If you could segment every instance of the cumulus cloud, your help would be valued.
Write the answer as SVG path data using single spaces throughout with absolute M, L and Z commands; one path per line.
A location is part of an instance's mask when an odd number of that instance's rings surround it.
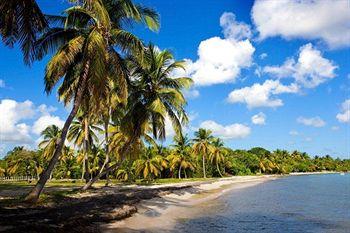
M 306 126 L 321 127 L 325 126 L 326 123 L 318 116 L 309 118 L 302 117 L 298 117 L 297 120 L 298 123 L 306 125 Z
M 27 100 L 23 102 L 19 102 L 11 99 L 3 99 L 0 103 L 0 140 L 3 144 L 6 149 L 6 145 L 16 144 L 25 145 L 29 147 L 34 146 L 34 143 L 37 139 L 37 135 L 48 126 L 54 124 L 62 128 L 64 122 L 57 116 L 52 115 L 52 111 L 53 113 L 57 109 L 51 106 L 41 105 L 37 107 L 31 101 Z M 30 123 L 34 120 L 33 124 Z
M 219 124 L 214 121 L 210 120 L 206 120 L 208 121 L 205 121 L 200 124 L 200 128 L 203 128 L 208 129 L 212 131 L 213 135 L 217 136 L 223 139 L 241 139 L 246 137 L 251 133 L 251 129 L 247 126 L 242 124 L 235 123 L 235 124 L 226 125 L 226 126 Z
M 49 114 L 48 115 L 44 115 L 38 118 L 34 123 L 32 127 L 32 130 L 34 134 L 40 135 L 42 131 L 51 125 L 55 125 L 59 127 L 60 128 L 62 128 L 64 124 L 64 121 L 62 120 L 57 116 L 53 116 Z
M 267 80 L 262 84 L 256 83 L 252 86 L 234 90 L 230 93 L 227 99 L 229 103 L 242 103 L 246 104 L 248 108 L 265 107 L 278 107 L 283 105 L 283 101 L 275 96 L 279 94 L 288 93 L 296 93 L 300 90 L 296 84 L 286 85 L 281 84 L 279 80 Z
M 14 100 L 8 99 L 3 99 L 0 103 L 0 141 L 6 143 L 27 143 L 31 142 L 31 138 L 29 134 L 30 132 L 30 126 L 29 126 L 21 121 L 25 119 L 31 118 L 35 115 L 35 111 L 33 103 L 31 101 L 27 100 L 23 102 L 18 102 Z
M 252 116 L 251 120 L 253 124 L 259 125 L 263 125 L 265 124 L 266 116 L 264 113 L 261 112 L 257 114 L 253 116 Z
M 234 14 L 230 12 L 224 12 L 220 18 L 220 25 L 223 29 L 223 33 L 226 38 L 232 38 L 236 40 L 241 40 L 248 39 L 252 37 L 252 34 L 251 29 L 249 25 L 244 23 L 245 22 L 237 22 Z
M 239 75 L 242 69 L 251 66 L 252 62 L 252 56 L 255 50 L 249 39 L 251 35 L 250 27 L 244 23 L 236 21 L 234 13 L 224 13 L 220 19 L 220 24 L 223 28 L 224 38 L 217 37 L 213 37 L 205 40 L 200 43 L 197 53 L 198 55 L 198 59 L 194 61 L 185 58 L 186 64 L 186 71 L 179 71 L 183 75 L 190 76 L 193 80 L 195 85 L 200 86 L 207 86 L 215 84 L 234 82 Z
M 326 0 L 318 1 L 302 0 L 298 1 L 292 0 L 282 0 L 274 1 L 256 0 L 251 13 L 253 21 L 259 34 L 260 39 L 264 39 L 268 37 L 280 36 L 286 39 L 300 38 L 309 39 L 315 39 L 323 41 L 331 48 L 341 47 L 350 45 L 350 25 L 349 2 L 346 0 Z
M 271 74 L 279 78 L 293 78 L 295 82 L 307 88 L 312 88 L 317 86 L 324 82 L 334 78 L 336 76 L 335 73 L 337 66 L 333 64 L 333 62 L 323 57 L 320 51 L 316 49 L 310 43 L 303 46 L 299 49 L 299 56 L 297 60 L 291 58 L 286 60 L 283 65 L 279 66 L 268 66 L 264 67 L 263 72 Z
M 350 123 L 350 99 L 348 99 L 344 101 L 341 106 L 341 111 L 340 113 L 336 115 L 336 119 L 337 118 L 339 122 L 346 123 Z

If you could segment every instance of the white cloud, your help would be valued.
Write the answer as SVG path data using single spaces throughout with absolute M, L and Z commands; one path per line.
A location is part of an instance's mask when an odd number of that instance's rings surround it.
M 257 114 L 253 116 L 252 116 L 251 120 L 253 124 L 259 125 L 263 125 L 265 124 L 266 116 L 264 113 L 261 112 Z
M 35 111 L 33 103 L 31 101 L 27 100 L 23 102 L 18 102 L 14 100 L 8 99 L 2 99 L 0 105 L 0 141 L 3 143 L 27 143 L 31 142 L 31 138 L 29 134 L 30 130 L 30 126 L 20 121 L 26 119 L 31 118 L 35 115 Z
M 298 136 L 299 134 L 299 132 L 295 130 L 292 130 L 288 133 L 292 136 Z
M 326 126 L 325 125 L 326 123 L 318 116 L 314 117 L 308 118 L 303 117 L 299 117 L 297 118 L 297 122 L 303 124 L 307 126 L 320 127 Z
M 57 109 L 51 106 L 41 105 L 36 107 L 31 101 L 27 100 L 23 102 L 18 102 L 14 100 L 10 99 L 3 99 L 0 103 L 0 141 L 4 149 L 8 146 L 15 145 L 25 145 L 28 147 L 33 147 L 36 145 L 35 142 L 38 141 L 37 135 L 39 135 L 43 129 L 52 124 L 62 127 L 64 122 L 57 116 L 54 116 L 50 113 Z M 29 122 L 34 119 L 33 125 Z
M 271 74 L 279 78 L 293 78 L 295 82 L 302 85 L 307 88 L 312 88 L 317 86 L 324 82 L 334 78 L 336 76 L 335 73 L 337 66 L 333 64 L 333 62 L 323 57 L 320 51 L 316 49 L 310 43 L 303 46 L 299 49 L 299 56 L 297 62 L 292 58 L 286 60 L 282 66 L 268 66 L 264 67 L 263 72 Z
M 32 127 L 32 130 L 34 134 L 40 135 L 42 131 L 51 125 L 55 125 L 59 127 L 60 128 L 62 128 L 64 124 L 64 120 L 63 122 L 58 116 L 53 116 L 49 114 L 39 117 L 39 118 L 35 121 Z
M 341 113 L 337 114 L 336 117 L 337 118 L 339 122 L 346 123 L 350 123 L 350 99 L 348 99 L 344 101 L 341 106 Z
M 255 50 L 248 38 L 252 35 L 251 34 L 249 26 L 243 23 L 236 21 L 234 13 L 224 13 L 220 19 L 220 24 L 223 28 L 224 38 L 214 37 L 201 41 L 197 52 L 198 58 L 195 62 L 189 59 L 185 59 L 186 63 L 186 71 L 179 71 L 179 74 L 187 76 L 192 78 L 196 86 L 207 86 L 215 84 L 230 83 L 234 82 L 239 75 L 242 69 L 251 66 L 252 62 L 252 56 Z
M 263 107 L 278 107 L 283 105 L 283 101 L 275 96 L 284 93 L 296 93 L 300 90 L 296 84 L 292 84 L 287 86 L 280 83 L 279 80 L 267 80 L 262 84 L 256 83 L 250 87 L 246 87 L 239 89 L 237 89 L 231 92 L 228 97 L 228 102 L 233 103 L 245 103 L 248 108 Z
M 213 135 L 217 136 L 223 139 L 241 139 L 246 137 L 251 133 L 251 129 L 247 126 L 242 124 L 237 124 L 237 123 L 225 126 L 217 123 L 216 122 L 211 120 L 206 120 L 208 121 L 205 121 L 200 124 L 200 128 L 203 128 L 208 129 L 212 131 Z
M 241 40 L 248 39 L 252 37 L 252 34 L 251 29 L 249 25 L 244 23 L 245 22 L 237 22 L 234 14 L 230 12 L 224 12 L 220 18 L 220 25 L 223 29 L 223 33 L 226 38 L 232 38 L 236 40 Z
M 268 37 L 280 36 L 286 39 L 300 38 L 311 39 L 319 39 L 327 44 L 331 48 L 341 47 L 350 45 L 350 24 L 349 1 L 345 0 L 324 0 L 320 1 L 302 0 L 297 1 L 293 0 L 284 0 L 272 1 L 256 0 L 251 13 L 253 21 L 259 34 L 260 39 L 264 39 Z
M 311 142 L 312 140 L 312 138 L 310 137 L 306 137 L 304 140 L 307 142 Z
M 6 87 L 5 81 L 1 79 L 0 80 L 0 88 L 2 88 Z

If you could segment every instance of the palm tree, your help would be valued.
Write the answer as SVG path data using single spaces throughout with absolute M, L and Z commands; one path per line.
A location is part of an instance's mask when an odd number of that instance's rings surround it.
M 185 174 L 185 178 L 187 178 L 186 168 L 191 170 L 194 171 L 195 167 L 195 163 L 193 162 L 191 154 L 190 141 L 186 136 L 178 135 L 173 138 L 175 143 L 175 144 L 171 146 L 175 147 L 173 151 L 167 158 L 170 164 L 170 170 L 173 171 L 178 168 L 178 176 L 180 180 L 181 178 L 181 171 L 183 170 Z
M 148 147 L 138 160 L 137 159 L 134 163 L 135 171 L 136 175 L 142 175 L 142 177 L 148 181 L 148 182 L 159 176 L 160 176 L 162 170 L 167 167 L 167 162 L 164 158 L 164 157 L 158 154 L 156 149 L 151 147 Z
M 102 129 L 95 125 L 92 118 L 93 116 L 87 112 L 79 111 L 78 115 L 71 125 L 69 129 L 67 137 L 68 141 L 72 142 L 78 147 L 83 147 L 83 156 L 84 154 L 83 162 L 83 166 L 82 179 L 86 178 L 85 179 L 87 183 L 90 178 L 89 175 L 89 165 L 88 154 L 94 142 L 98 142 L 98 138 L 96 133 L 101 133 Z
M 47 160 L 49 160 L 52 156 L 54 153 L 56 145 L 57 140 L 60 138 L 61 132 L 61 131 L 58 126 L 54 125 L 51 125 L 49 126 L 41 132 L 41 136 L 43 137 L 43 141 L 40 142 L 38 146 L 43 149 L 43 157 Z
M 120 55 L 113 46 L 119 46 L 124 51 L 130 50 L 135 51 L 141 51 L 142 43 L 134 36 L 118 27 L 115 23 L 111 21 L 109 13 L 104 6 L 101 0 L 83 2 L 66 10 L 65 24 L 65 28 L 53 28 L 49 30 L 38 40 L 35 52 L 36 59 L 41 59 L 47 52 L 58 50 L 46 67 L 45 82 L 46 93 L 50 93 L 58 82 L 64 77 L 62 84 L 58 90 L 59 94 L 65 103 L 73 102 L 73 107 L 63 127 L 60 139 L 56 143 L 56 147 L 55 152 L 48 166 L 41 176 L 39 181 L 26 198 L 27 201 L 36 202 L 47 180 L 59 158 L 70 125 L 81 105 L 83 95 L 89 98 L 89 102 L 96 106 L 105 99 L 108 92 L 108 83 L 110 79 L 125 83 L 125 74 L 122 59 Z M 115 71 L 113 77 L 111 70 Z
M 212 149 L 211 141 L 213 140 L 213 135 L 212 137 L 211 132 L 212 131 L 201 128 L 199 130 L 195 132 L 195 139 L 192 140 L 194 141 L 193 148 L 193 152 L 199 156 L 202 156 L 203 176 L 205 178 L 206 178 L 205 159 L 210 153 L 210 152 Z
M 225 156 L 224 156 L 226 153 L 223 142 L 220 138 L 214 138 L 212 142 L 212 150 L 209 156 L 211 163 L 215 164 L 218 172 L 221 177 L 223 177 L 219 167 L 219 164 L 224 162 L 225 160 Z
M 26 64 L 30 64 L 33 58 L 32 57 L 34 50 L 34 45 L 36 41 L 37 35 L 49 27 L 47 19 L 40 9 L 38 5 L 35 0 L 13 0 L 9 1 L 3 0 L 0 3 L 0 34 L 5 45 L 11 47 L 16 43 L 19 43 L 24 56 L 24 60 Z
M 192 84 L 192 80 L 186 77 L 176 78 L 171 77 L 172 73 L 175 69 L 184 68 L 184 61 L 175 61 L 171 53 L 167 50 L 161 51 L 152 45 L 149 45 L 145 50 L 143 56 L 139 56 L 129 57 L 128 62 L 131 77 L 133 78 L 130 82 L 129 95 L 126 108 L 126 112 L 121 121 L 121 132 L 128 138 L 119 151 L 121 161 L 125 158 L 130 146 L 141 138 L 150 139 L 147 133 L 152 133 L 153 138 L 162 140 L 165 139 L 165 120 L 168 116 L 176 133 L 181 133 L 182 129 L 182 124 L 188 123 L 188 118 L 184 109 L 186 101 L 181 91 L 183 88 L 187 88 Z M 88 184 L 83 187 L 84 190 L 90 187 L 93 183 L 107 172 L 116 169 L 120 163 L 116 163 L 97 176 Z

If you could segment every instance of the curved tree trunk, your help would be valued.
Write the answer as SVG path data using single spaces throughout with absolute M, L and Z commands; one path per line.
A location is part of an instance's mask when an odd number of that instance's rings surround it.
M 182 168 L 180 164 L 179 169 L 179 173 L 178 176 L 180 180 L 181 178 L 181 168 Z
M 206 178 L 206 174 L 205 163 L 205 157 L 203 153 L 202 158 L 203 172 L 203 177 Z
M 25 200 L 28 202 L 36 202 L 38 199 L 41 193 L 55 166 L 61 154 L 64 143 L 66 139 L 67 133 L 72 121 L 76 115 L 81 103 L 83 93 L 86 87 L 89 67 L 89 62 L 86 62 L 81 78 L 81 84 L 78 88 L 74 101 L 73 107 L 62 129 L 61 137 L 56 141 L 55 151 L 47 167 L 41 175 L 39 180 L 34 187 L 26 197 Z
M 220 176 L 223 177 L 222 172 L 221 174 L 220 169 L 218 163 L 216 163 L 217 170 Z

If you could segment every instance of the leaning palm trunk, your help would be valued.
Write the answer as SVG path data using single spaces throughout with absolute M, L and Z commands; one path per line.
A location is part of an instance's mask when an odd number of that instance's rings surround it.
M 222 172 L 221 174 L 220 169 L 218 163 L 216 163 L 217 170 L 220 176 L 223 177 Z
M 103 171 L 102 172 L 100 171 L 98 175 L 91 179 L 88 183 L 83 186 L 81 190 L 85 191 L 86 190 L 90 188 L 91 188 L 92 185 L 103 176 L 108 173 L 113 171 L 119 167 L 130 147 L 130 146 L 136 139 L 136 137 L 133 137 L 125 144 L 123 146 L 120 153 L 121 155 L 121 160 L 115 164 L 107 168 Z
M 25 200 L 29 202 L 36 202 L 38 199 L 41 193 L 55 166 L 61 154 L 64 143 L 66 139 L 67 133 L 72 121 L 76 115 L 82 100 L 82 95 L 86 87 L 87 82 L 87 78 L 89 67 L 89 61 L 87 61 L 84 68 L 83 74 L 81 77 L 81 84 L 78 88 L 74 101 L 73 107 L 63 127 L 62 132 L 60 138 L 56 142 L 55 150 L 53 155 L 50 161 L 48 166 L 41 175 L 39 180 L 34 187 L 26 197 Z
M 179 176 L 178 174 L 179 178 L 180 180 L 181 178 L 181 168 L 182 168 L 180 164 L 179 169 Z

